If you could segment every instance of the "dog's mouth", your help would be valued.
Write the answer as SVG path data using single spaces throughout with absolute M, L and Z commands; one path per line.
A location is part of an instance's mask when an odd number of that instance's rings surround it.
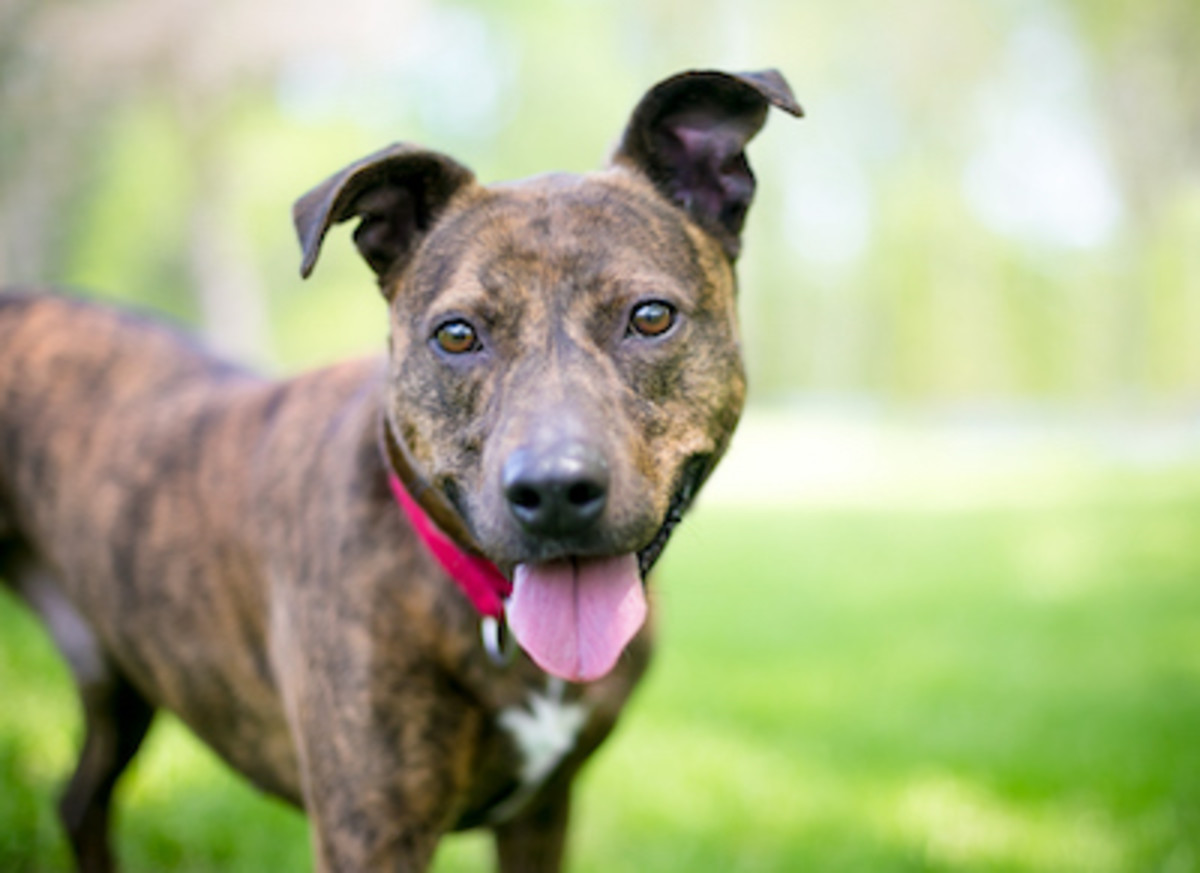
M 668 539 L 690 505 L 712 465 L 712 455 L 695 456 L 684 467 L 663 523 L 650 543 L 636 552 L 604 557 L 571 557 L 545 562 L 516 564 L 513 574 L 513 591 L 506 608 L 508 624 L 520 646 L 541 668 L 568 681 L 587 682 L 601 678 L 612 670 L 623 651 L 644 624 L 648 612 L 643 578 L 661 555 Z
M 637 552 L 638 565 L 641 575 L 645 577 L 660 557 L 671 535 L 691 505 L 704 482 L 714 466 L 714 455 L 706 453 L 692 456 L 684 465 L 679 475 L 673 495 L 663 522 L 656 534 L 649 544 Z
M 504 577 L 493 564 L 490 572 L 472 570 L 482 575 L 465 581 L 457 576 L 455 567 L 472 562 L 461 550 L 461 546 L 433 548 L 435 554 L 454 552 L 454 559 L 438 558 L 484 615 L 497 617 L 502 607 L 517 643 L 544 670 L 563 679 L 580 682 L 595 681 L 608 673 L 646 620 L 647 610 L 644 580 L 713 467 L 716 455 L 704 453 L 693 455 L 681 468 L 663 522 L 646 546 L 624 553 L 596 555 L 551 555 L 544 559 L 532 558 L 512 564 L 512 592 L 503 608 L 501 599 L 507 592 Z M 468 517 L 459 491 L 445 482 L 436 493 L 417 475 L 401 443 L 394 438 L 390 424 L 381 417 L 379 440 L 397 500 L 414 504 L 412 512 L 440 530 L 447 543 L 474 541 L 462 521 Z

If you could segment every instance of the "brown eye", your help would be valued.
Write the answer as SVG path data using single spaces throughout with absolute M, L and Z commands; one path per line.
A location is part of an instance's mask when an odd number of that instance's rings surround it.
M 649 337 L 659 336 L 667 332 L 675 323 L 676 309 L 664 301 L 650 301 L 637 305 L 630 316 L 630 332 Z
M 441 350 L 449 354 L 458 355 L 478 350 L 480 346 L 478 336 L 474 328 L 464 320 L 458 319 L 443 323 L 435 330 L 434 339 Z

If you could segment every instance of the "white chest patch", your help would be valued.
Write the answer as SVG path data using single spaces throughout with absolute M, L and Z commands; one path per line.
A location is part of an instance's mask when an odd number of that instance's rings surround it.
M 496 809 L 493 818 L 502 820 L 516 813 L 537 790 L 575 746 L 580 731 L 590 715 L 590 707 L 580 702 L 568 703 L 563 698 L 566 683 L 555 677 L 548 677 L 545 693 L 530 692 L 527 707 L 510 707 L 503 710 L 498 717 L 498 724 L 509 734 L 521 755 L 519 789 Z

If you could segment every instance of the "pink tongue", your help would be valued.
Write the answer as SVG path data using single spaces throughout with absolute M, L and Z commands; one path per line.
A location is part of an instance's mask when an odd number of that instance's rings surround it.
M 585 682 L 599 679 L 609 672 L 626 646 L 645 621 L 647 607 L 635 554 L 601 559 L 572 559 L 534 565 L 520 564 L 514 571 L 514 589 L 506 610 L 508 624 L 520 646 L 545 671 L 568 681 Z

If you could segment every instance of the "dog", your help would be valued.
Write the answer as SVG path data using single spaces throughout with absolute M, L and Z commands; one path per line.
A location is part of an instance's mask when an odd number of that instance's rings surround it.
M 486 188 L 451 157 L 408 144 L 395 144 L 347 167 L 300 198 L 292 211 L 307 278 L 332 225 L 356 220 L 353 239 L 388 304 L 389 352 L 385 359 L 345 363 L 275 382 L 211 357 L 179 333 L 145 318 L 53 294 L 14 292 L 0 296 L 0 575 L 39 613 L 74 672 L 87 721 L 83 750 L 59 808 L 80 872 L 113 870 L 107 829 L 112 786 L 136 752 L 157 708 L 167 708 L 254 785 L 307 811 L 319 871 L 421 871 L 446 832 L 483 826 L 494 831 L 500 871 L 550 873 L 562 867 L 571 778 L 609 732 L 651 656 L 645 577 L 729 442 L 742 409 L 745 385 L 736 316 L 735 262 L 755 181 L 743 151 L 773 108 L 803 114 L 780 74 L 689 71 L 657 83 L 637 104 L 607 167 L 591 174 L 552 174 Z

